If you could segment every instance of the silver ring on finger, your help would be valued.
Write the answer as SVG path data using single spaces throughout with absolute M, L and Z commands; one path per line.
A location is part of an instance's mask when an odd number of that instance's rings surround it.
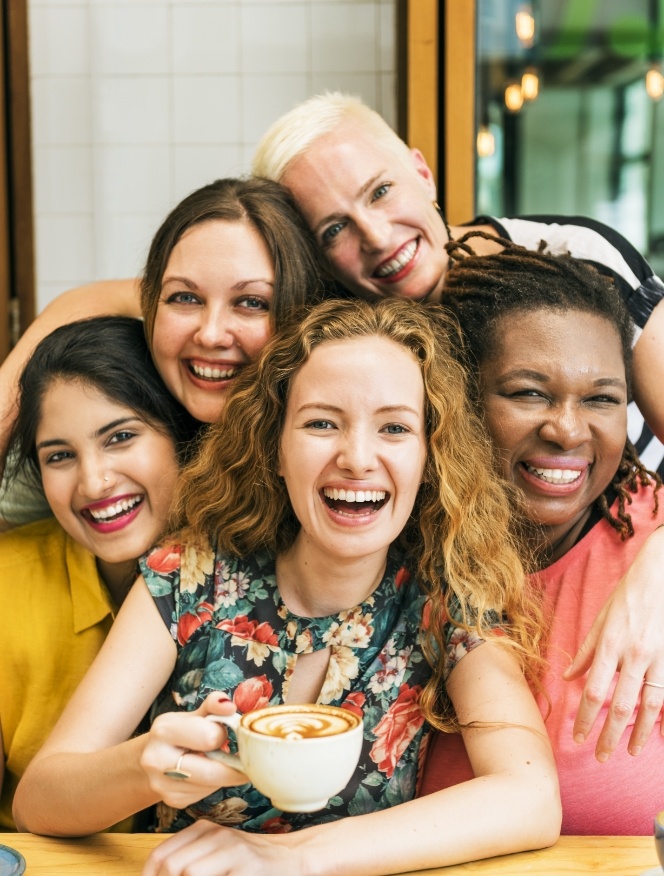
M 664 690 L 664 684 L 657 683 L 649 681 L 644 680 L 643 685 L 644 686 L 650 686 L 655 688 L 662 689 Z
M 190 752 L 184 751 L 179 757 L 174 768 L 168 769 L 163 772 L 164 776 L 181 781 L 191 778 L 191 773 L 186 771 L 181 768 L 182 761 L 185 755 Z

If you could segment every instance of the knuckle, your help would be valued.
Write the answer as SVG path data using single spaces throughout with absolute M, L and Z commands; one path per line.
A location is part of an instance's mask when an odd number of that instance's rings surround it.
M 592 706 L 601 706 L 604 702 L 605 696 L 604 691 L 595 685 L 589 685 L 584 692 L 584 697 L 587 703 Z
M 623 700 L 619 700 L 613 703 L 612 703 L 610 711 L 613 717 L 621 721 L 629 718 L 633 711 L 633 706 L 629 703 Z
M 641 711 L 647 714 L 656 716 L 662 708 L 662 699 L 663 698 L 651 695 L 647 695 L 641 698 Z

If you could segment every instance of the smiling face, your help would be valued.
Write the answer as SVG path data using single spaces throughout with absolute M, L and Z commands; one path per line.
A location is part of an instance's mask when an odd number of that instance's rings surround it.
M 266 243 L 256 229 L 248 223 L 210 220 L 187 229 L 171 252 L 164 274 L 154 324 L 152 350 L 155 363 L 167 387 L 195 418 L 203 422 L 213 422 L 220 415 L 229 388 L 242 368 L 257 357 L 271 334 L 269 314 L 274 284 L 274 264 Z
M 390 339 L 373 336 L 326 342 L 316 348 L 291 383 L 280 447 L 280 474 L 284 477 L 291 503 L 301 527 L 295 546 L 326 553 L 331 561 L 374 556 L 383 561 L 389 546 L 403 530 L 412 510 L 422 477 L 427 451 L 424 418 L 424 388 L 419 364 L 408 350 Z
M 501 320 L 495 332 L 494 352 L 482 364 L 480 374 L 487 424 L 501 455 L 504 476 L 519 486 L 525 494 L 527 512 L 533 521 L 543 524 L 550 543 L 554 545 L 587 519 L 592 503 L 607 488 L 619 466 L 626 438 L 627 387 L 620 338 L 615 328 L 605 318 L 585 312 L 546 310 L 511 313 Z
M 165 522 L 178 474 L 178 465 L 173 440 L 149 425 L 131 409 L 110 399 L 90 384 L 55 380 L 43 396 L 36 438 L 38 458 L 46 498 L 57 520 L 70 536 L 100 558 L 111 563 L 120 563 L 137 558 L 154 544 Z
M 328 257 L 337 279 L 359 297 L 398 296 L 419 300 L 439 301 L 448 259 L 444 249 L 447 238 L 445 227 L 434 205 L 436 194 L 432 174 L 418 150 L 398 152 L 368 130 L 344 121 L 332 131 L 313 142 L 302 155 L 292 161 L 281 180 L 292 192 L 318 242 Z

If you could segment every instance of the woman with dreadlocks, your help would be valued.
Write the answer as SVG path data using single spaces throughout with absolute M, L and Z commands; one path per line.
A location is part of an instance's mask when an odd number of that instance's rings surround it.
M 492 438 L 504 476 L 521 488 L 537 567 L 532 584 L 541 590 L 548 618 L 547 647 L 548 666 L 539 700 L 557 759 L 563 806 L 563 834 L 651 834 L 653 814 L 662 808 L 664 662 L 652 664 L 644 679 L 620 675 L 613 699 L 584 688 L 584 680 L 565 670 L 612 592 L 650 534 L 664 523 L 664 510 L 658 496 L 662 481 L 643 466 L 626 434 L 626 406 L 630 396 L 632 324 L 615 286 L 594 269 L 572 258 L 532 252 L 505 241 L 502 253 L 478 258 L 464 239 L 450 248 L 457 261 L 449 273 L 447 303 L 458 316 L 465 344 L 460 354 L 475 377 L 474 392 Z M 422 793 L 449 786 L 473 777 L 459 736 L 440 735 L 430 752 Z M 576 712 L 584 695 L 592 713 L 604 718 L 613 707 L 617 727 L 580 722 Z M 641 686 L 639 712 L 619 705 L 632 702 L 629 686 Z M 617 745 L 624 730 L 628 739 L 627 747 Z

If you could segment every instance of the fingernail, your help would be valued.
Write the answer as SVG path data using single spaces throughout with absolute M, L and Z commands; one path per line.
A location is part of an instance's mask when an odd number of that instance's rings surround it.
M 609 758 L 609 754 L 605 752 L 601 752 L 597 754 L 596 758 L 600 763 L 604 763 L 607 762 Z
M 575 743 L 580 744 L 582 744 L 585 740 L 585 736 L 581 733 L 580 732 L 574 735 L 574 739 Z
M 635 757 L 639 755 L 640 754 L 642 750 L 642 746 L 635 746 L 629 749 L 629 754 Z

